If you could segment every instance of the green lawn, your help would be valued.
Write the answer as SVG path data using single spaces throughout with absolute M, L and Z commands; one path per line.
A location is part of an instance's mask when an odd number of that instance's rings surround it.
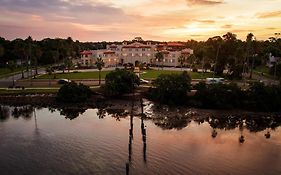
M 56 74 L 56 79 L 98 79 L 98 72 L 78 72 L 74 73 L 60 73 Z M 141 78 L 146 79 L 153 79 L 157 78 L 160 74 L 174 74 L 172 73 L 178 74 L 182 72 L 183 71 L 179 71 L 161 70 L 146 70 L 141 74 Z M 189 72 L 189 76 L 190 75 L 192 79 L 204 79 L 208 77 L 212 77 L 212 73 L 205 73 Z M 38 79 L 48 79 L 51 77 L 52 80 L 54 77 L 54 75 L 41 75 L 43 76 L 39 76 Z M 105 79 L 106 74 L 107 74 L 111 71 L 102 71 L 101 74 L 101 78 L 104 79 Z
M 269 71 L 269 68 L 266 66 L 259 66 L 254 69 L 255 72 L 259 72 L 260 74 L 260 72 L 267 73 L 268 75 Z
M 0 77 L 4 77 L 4 76 L 14 73 L 19 72 L 23 69 L 19 67 L 20 68 L 15 68 L 14 71 L 11 72 L 8 68 L 0 68 Z
M 4 89 L 0 89 L 0 94 L 11 95 L 15 94 L 19 95 L 32 94 L 42 94 L 51 93 L 49 94 L 57 93 L 58 91 L 58 89 L 30 89 L 20 90 L 22 89 L 17 90 L 7 89 L 9 90 Z
M 67 72 L 63 74 L 64 73 L 57 73 L 56 75 L 56 79 L 98 79 L 99 77 L 99 72 L 97 71 L 95 72 L 75 72 L 67 73 Z M 46 75 L 39 76 L 38 79 L 50 79 L 50 76 L 52 80 L 54 78 L 54 74 L 50 75 L 44 74 Z M 111 71 L 101 71 L 101 78 L 104 79 L 106 75 L 107 74 Z
M 259 75 L 262 73 L 263 73 L 263 76 L 270 79 L 274 79 L 274 76 L 269 74 L 270 69 L 266 66 L 257 66 L 259 67 L 255 67 L 257 68 L 253 70 L 253 72 Z
M 178 71 L 164 70 L 146 70 L 142 73 L 144 74 L 141 74 L 141 78 L 146 79 L 154 79 L 158 77 L 159 75 L 164 74 L 178 74 L 182 73 L 182 71 Z M 204 79 L 210 77 L 212 77 L 212 73 L 204 73 L 192 72 L 188 72 L 188 73 L 191 77 L 193 79 Z

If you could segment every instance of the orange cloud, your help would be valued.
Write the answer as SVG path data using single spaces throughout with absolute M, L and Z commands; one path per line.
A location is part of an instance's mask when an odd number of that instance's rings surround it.
M 214 5 L 221 4 L 225 1 L 219 0 L 187 0 L 185 1 L 189 4 L 187 5 Z
M 272 12 L 258 13 L 256 16 L 259 18 L 272 18 L 281 17 L 281 11 L 274 11 Z
M 233 27 L 231 26 L 233 25 L 228 24 L 224 25 L 220 28 L 228 29 Z

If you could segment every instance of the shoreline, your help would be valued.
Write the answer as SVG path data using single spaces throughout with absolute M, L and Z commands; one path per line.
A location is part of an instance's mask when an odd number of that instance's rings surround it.
M 118 109 L 126 108 L 132 104 L 132 102 L 137 103 L 141 108 L 140 101 L 142 98 L 144 101 L 152 103 L 156 106 L 160 108 L 164 108 L 174 110 L 173 112 L 177 112 L 183 110 L 196 111 L 203 114 L 212 111 L 214 112 L 214 115 L 230 115 L 249 114 L 267 115 L 265 116 L 274 115 L 281 115 L 281 112 L 269 112 L 253 110 L 241 109 L 220 109 L 212 108 L 214 109 L 206 108 L 202 108 L 195 106 L 189 106 L 185 105 L 181 106 L 171 106 L 159 103 L 154 101 L 148 100 L 143 92 L 139 92 L 134 94 L 126 94 L 121 96 L 117 98 L 112 98 L 114 97 L 109 98 L 97 93 L 93 95 L 90 99 L 83 103 L 61 103 L 56 101 L 56 95 L 53 93 L 21 95 L 15 94 L 10 95 L 6 95 L 0 94 L 0 105 L 15 106 L 24 106 L 29 105 L 37 107 L 46 107 L 48 106 L 62 108 L 95 108 L 103 106 L 111 107 L 115 108 L 119 105 Z

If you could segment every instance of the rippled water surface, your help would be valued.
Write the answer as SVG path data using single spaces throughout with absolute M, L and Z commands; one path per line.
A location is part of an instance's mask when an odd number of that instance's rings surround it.
M 21 107 L 1 106 L 0 135 L 0 174 L 74 174 L 126 174 L 126 166 L 129 174 L 241 174 L 281 174 L 281 140 L 280 117 L 272 116 L 268 117 L 260 116 L 251 117 L 245 114 L 242 118 L 230 115 L 220 116 L 220 112 L 206 111 L 199 113 L 195 110 L 177 109 L 172 111 L 164 107 L 156 107 L 149 103 L 145 103 L 143 115 L 139 108 L 130 111 L 130 105 L 125 106 L 129 110 L 113 109 L 65 109 Z

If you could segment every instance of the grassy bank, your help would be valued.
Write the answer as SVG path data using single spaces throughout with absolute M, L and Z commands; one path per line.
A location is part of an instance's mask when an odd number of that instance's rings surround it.
M 58 92 L 58 89 L 24 89 L 26 90 L 18 89 L 0 89 L 0 95 L 19 95 L 36 94 L 54 94 Z
M 96 70 L 96 72 L 81 72 L 63 73 L 58 73 L 55 75 L 56 79 L 97 79 L 99 78 L 99 74 Z M 141 73 L 141 78 L 146 79 L 155 79 L 161 74 L 179 74 L 183 72 L 181 71 L 163 70 L 146 70 Z M 204 79 L 208 77 L 212 77 L 212 73 L 204 73 L 192 72 L 188 72 L 192 79 Z M 54 74 L 50 75 L 43 75 L 38 77 L 38 79 L 52 79 L 54 78 Z M 111 71 L 102 71 L 101 74 L 101 78 L 104 79 L 105 79 L 106 75 Z
M 10 69 L 6 68 L 0 68 L 0 78 L 3 77 L 11 75 L 18 73 L 20 73 L 23 68 L 17 67 L 19 68 L 15 68 L 14 71 L 10 71 Z
M 180 71 L 174 70 L 175 71 L 169 70 L 146 70 L 141 74 L 141 78 L 146 79 L 156 79 L 159 75 L 164 74 L 179 74 L 183 72 L 184 71 Z M 188 73 L 192 79 L 204 79 L 210 77 L 212 77 L 212 73 L 204 73 L 192 72 L 188 72 Z

